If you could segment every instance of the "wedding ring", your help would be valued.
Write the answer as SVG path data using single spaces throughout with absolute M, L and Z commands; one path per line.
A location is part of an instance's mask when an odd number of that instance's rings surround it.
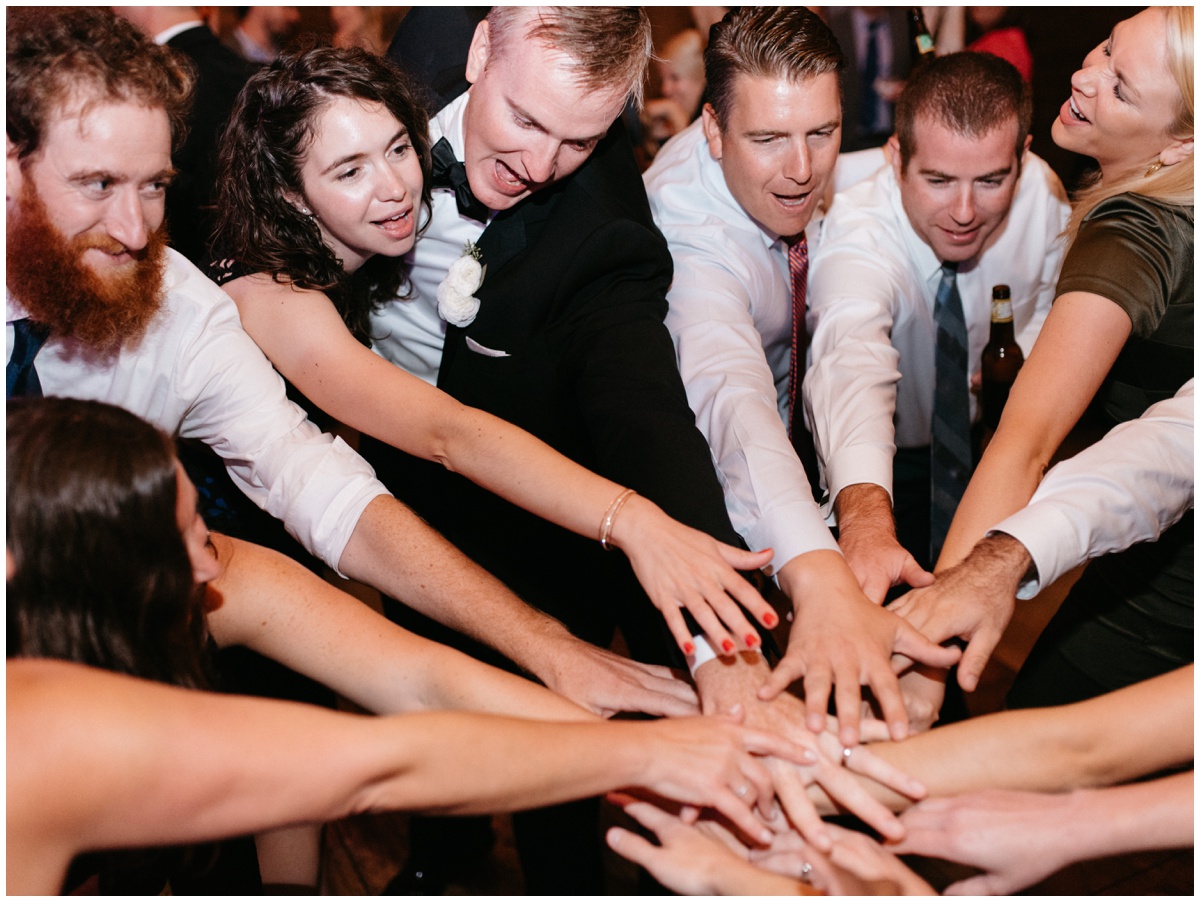
M 854 747 L 843 747 L 842 753 L 843 759 L 843 765 L 847 766 Z
M 739 798 L 743 798 L 749 793 L 750 789 L 748 784 L 744 784 L 736 790 L 735 789 L 735 793 Z
M 799 880 L 807 884 L 811 883 L 811 873 L 813 869 L 811 863 L 806 861 L 803 864 L 798 877 Z

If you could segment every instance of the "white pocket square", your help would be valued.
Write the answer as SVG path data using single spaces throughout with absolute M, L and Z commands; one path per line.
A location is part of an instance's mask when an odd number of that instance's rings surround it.
M 468 336 L 465 339 L 467 347 L 474 352 L 485 356 L 497 358 L 512 356 L 508 352 L 500 350 L 495 350 L 484 346 Z

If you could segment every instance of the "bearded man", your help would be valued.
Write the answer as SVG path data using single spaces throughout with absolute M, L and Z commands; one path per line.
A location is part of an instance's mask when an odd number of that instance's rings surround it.
M 170 49 L 153 44 L 106 8 L 12 8 L 6 22 L 7 393 L 59 395 L 105 401 L 129 409 L 173 435 L 206 442 L 224 459 L 237 485 L 324 562 L 488 644 L 572 699 L 598 710 L 656 710 L 680 701 L 663 693 L 652 672 L 575 639 L 564 627 L 535 611 L 462 555 L 387 492 L 364 461 L 342 441 L 321 433 L 285 395 L 284 382 L 242 328 L 233 302 L 186 259 L 163 245 L 164 197 L 170 180 L 172 139 L 179 141 L 193 83 L 187 63 Z

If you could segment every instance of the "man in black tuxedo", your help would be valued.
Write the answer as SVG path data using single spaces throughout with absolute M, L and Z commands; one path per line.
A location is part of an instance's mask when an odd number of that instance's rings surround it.
M 209 261 L 207 243 L 211 236 L 215 218 L 213 203 L 217 174 L 217 157 L 220 140 L 237 97 L 245 83 L 258 66 L 245 60 L 227 47 L 209 30 L 194 7 L 159 7 L 113 7 L 117 13 L 131 22 L 150 38 L 187 56 L 195 66 L 197 76 L 192 106 L 188 116 L 188 132 L 183 144 L 174 155 L 174 164 L 178 172 L 167 194 L 166 217 L 171 245 L 202 269 Z
M 638 9 L 592 8 L 539 15 L 536 9 L 497 8 L 476 29 L 464 72 L 471 92 L 441 99 L 444 104 L 431 125 L 432 139 L 466 160 L 465 177 L 474 193 L 477 220 L 459 210 L 453 191 L 435 189 L 432 220 L 410 256 L 414 295 L 388 304 L 372 321 L 376 349 L 385 357 L 464 401 L 516 423 L 584 465 L 636 489 L 682 521 L 734 545 L 740 541 L 729 524 L 707 446 L 694 425 L 662 321 L 672 269 L 665 242 L 654 225 L 627 138 L 615 121 L 644 72 L 649 49 L 649 29 Z M 664 663 L 683 663 L 624 559 L 519 509 L 439 467 L 372 444 L 371 457 L 446 535 L 456 535 L 529 601 L 561 619 L 590 641 L 607 646 L 618 619 L 635 656 Z M 437 313 L 438 286 L 468 241 L 478 246 L 485 269 L 477 316 L 456 326 Z M 576 32 L 591 56 L 575 63 L 546 43 Z M 418 34 L 403 30 L 392 52 L 406 42 L 423 47 L 425 26 L 446 41 L 446 32 L 430 14 Z M 548 21 L 561 32 L 531 38 L 528 30 Z
M 694 426 L 663 322 L 672 268 L 666 245 L 653 224 L 631 148 L 617 121 L 629 95 L 640 88 L 650 49 L 648 24 L 637 9 L 495 10 L 471 33 L 463 12 L 424 10 L 424 18 L 403 23 L 391 53 L 443 92 L 430 138 L 447 141 L 475 195 L 477 220 L 459 210 L 454 193 L 435 189 L 432 221 L 410 256 L 415 296 L 388 304 L 371 323 L 376 348 L 387 358 L 460 399 L 519 425 L 585 466 L 637 490 L 679 520 L 732 544 L 739 542 L 729 523 L 706 444 Z M 634 656 L 647 662 L 683 664 L 659 613 L 641 590 L 625 558 L 531 515 L 443 469 L 372 441 L 362 449 L 386 483 L 396 487 L 423 517 L 532 604 L 561 620 L 581 637 L 607 648 L 618 624 Z M 593 810 L 550 810 L 516 818 L 517 838 L 529 893 L 602 893 L 603 874 Z M 437 287 L 468 241 L 478 245 L 486 270 L 474 319 L 454 326 L 438 315 Z M 466 47 L 465 82 L 449 76 L 463 56 L 439 55 L 433 72 L 420 58 L 424 47 Z M 410 860 L 409 873 L 446 863 Z M 555 52 L 575 38 L 585 50 Z M 529 31 L 548 22 L 553 30 L 535 38 Z M 420 630 L 397 606 L 392 612 Z
M 638 8 L 497 8 L 474 30 L 464 70 L 469 92 L 445 96 L 430 125 L 436 163 L 432 218 L 410 257 L 413 294 L 388 304 L 372 319 L 373 346 L 387 359 L 463 401 L 515 423 L 586 467 L 646 495 L 672 516 L 731 545 L 740 541 L 730 524 L 708 446 L 694 424 L 663 318 L 673 269 L 667 245 L 653 222 L 629 141 L 618 119 L 630 96 L 638 100 L 651 47 L 648 19 Z M 607 647 L 618 625 L 634 657 L 653 663 L 682 662 L 659 613 L 641 590 L 624 558 L 519 509 L 442 468 L 367 440 L 362 449 L 383 480 L 439 530 L 523 597 L 593 643 Z M 707 711 L 724 710 L 738 700 L 758 725 L 803 729 L 803 709 L 790 695 L 763 704 L 754 696 L 767 671 L 752 629 L 730 641 L 715 661 L 692 660 Z M 542 866 L 531 867 L 519 819 L 518 836 L 529 893 L 602 892 L 599 853 L 590 864 L 574 857 L 565 843 L 569 830 L 542 829 L 536 843 Z M 453 303 L 441 281 L 468 245 L 476 246 L 486 270 L 474 303 Z M 418 27 L 402 28 L 391 51 L 402 65 L 433 41 L 454 42 L 432 9 Z M 455 60 L 441 58 L 438 71 L 450 72 Z M 422 629 L 395 607 L 407 626 Z

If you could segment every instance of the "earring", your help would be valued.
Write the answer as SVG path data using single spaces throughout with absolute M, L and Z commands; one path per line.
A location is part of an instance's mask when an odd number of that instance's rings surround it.
M 1143 177 L 1149 178 L 1165 166 L 1161 160 L 1155 160 L 1148 168 Z
M 306 207 L 298 207 L 297 209 L 301 214 L 306 217 L 312 218 L 313 214 L 311 210 Z

